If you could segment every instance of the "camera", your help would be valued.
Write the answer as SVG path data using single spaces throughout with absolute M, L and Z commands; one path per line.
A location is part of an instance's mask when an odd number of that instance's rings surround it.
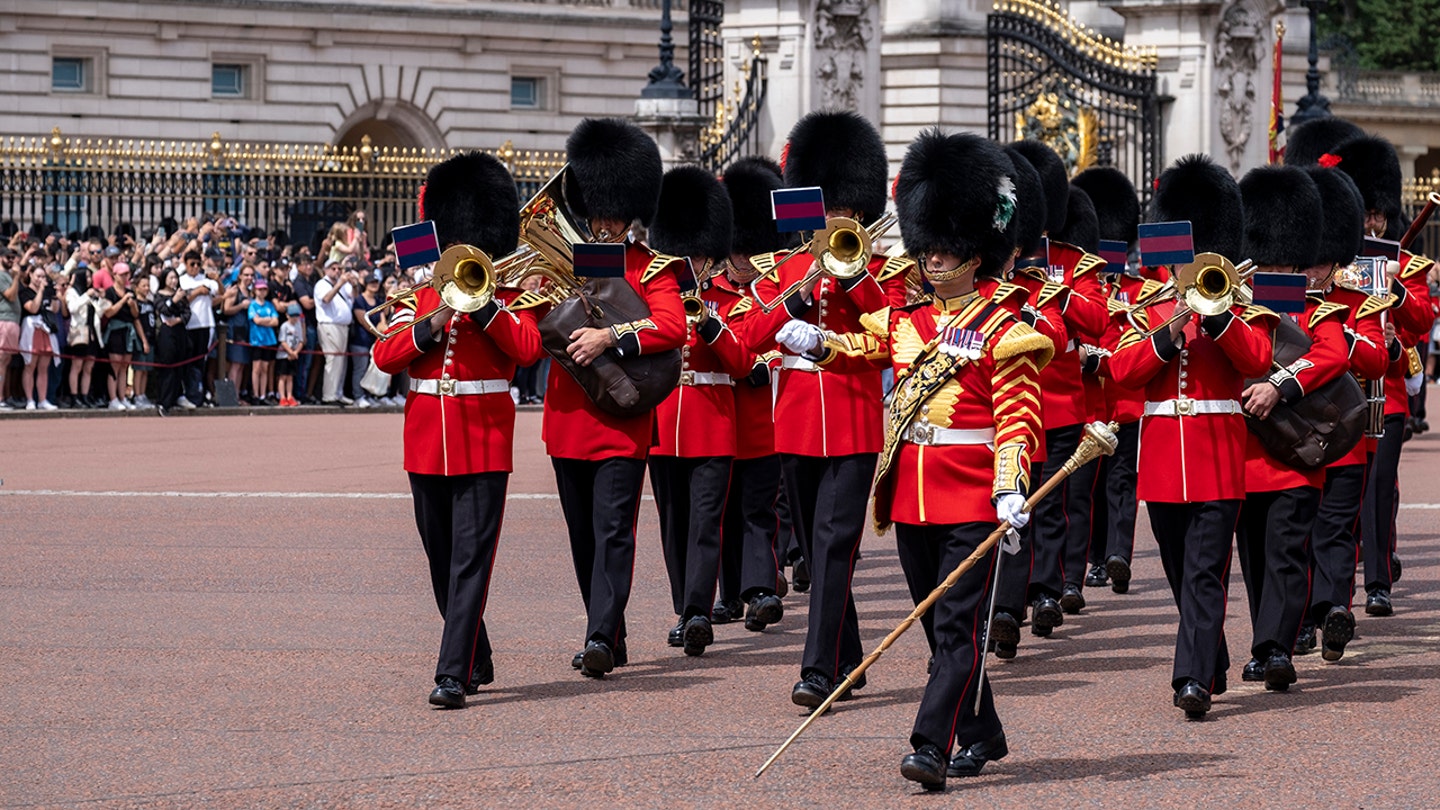
M 257 240 L 255 247 L 259 250 L 269 250 L 269 241 L 265 239 Z

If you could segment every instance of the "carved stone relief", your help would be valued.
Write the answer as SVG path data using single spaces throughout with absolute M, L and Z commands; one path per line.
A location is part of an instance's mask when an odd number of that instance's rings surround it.
M 1219 103 L 1218 120 L 1230 170 L 1239 174 L 1255 126 L 1254 111 L 1259 87 L 1268 86 L 1260 74 L 1262 65 L 1268 66 L 1266 55 L 1272 44 L 1269 32 L 1271 16 L 1283 9 L 1283 4 L 1267 0 L 1261 3 L 1240 1 L 1227 3 L 1220 16 L 1214 51 L 1216 93 Z
M 869 0 L 818 0 L 814 17 L 814 53 L 819 93 L 819 106 L 829 108 L 858 109 L 866 76 L 867 52 L 874 38 L 873 3 Z

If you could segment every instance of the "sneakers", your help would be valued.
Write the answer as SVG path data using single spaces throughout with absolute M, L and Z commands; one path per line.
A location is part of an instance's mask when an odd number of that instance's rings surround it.
M 194 410 L 198 407 L 183 395 L 177 399 L 176 404 L 179 407 L 185 410 Z
M 108 409 L 112 411 L 125 411 L 129 409 L 118 399 L 111 399 L 108 405 Z
M 37 410 L 36 403 L 33 401 L 27 401 L 24 410 L 29 411 L 33 411 Z
M 364 409 L 372 407 L 372 402 L 368 397 L 362 396 L 354 401 L 354 406 L 358 408 Z
M 356 404 L 354 400 L 342 395 L 338 399 L 339 404 L 346 407 L 354 406 Z
M 135 406 L 140 409 L 152 408 L 155 404 L 147 398 L 144 394 L 135 397 L 133 401 Z
M 46 400 L 41 400 L 38 405 L 39 410 L 52 411 L 58 410 L 58 406 Z
M 6 401 L 0 400 L 0 412 L 6 412 L 14 410 L 12 406 Z

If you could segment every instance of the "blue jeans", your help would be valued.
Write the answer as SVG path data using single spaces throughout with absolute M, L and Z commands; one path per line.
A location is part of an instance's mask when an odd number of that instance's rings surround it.
M 296 400 L 307 396 L 307 386 L 311 364 L 315 356 L 308 354 L 302 354 L 296 363 L 295 380 Z M 318 344 L 318 337 L 315 325 L 307 321 L 306 335 L 304 349 L 312 352 Z

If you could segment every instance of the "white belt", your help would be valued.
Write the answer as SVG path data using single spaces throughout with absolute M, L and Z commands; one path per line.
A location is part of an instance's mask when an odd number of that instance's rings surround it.
M 817 366 L 814 362 L 803 357 L 790 355 L 784 355 L 782 358 L 782 368 L 787 369 L 814 372 L 822 371 L 821 367 Z
M 917 445 L 994 445 L 995 432 L 993 428 L 975 429 L 961 429 L 937 427 L 923 422 L 914 422 L 901 434 L 904 440 Z
M 1240 403 L 1235 400 L 1198 400 L 1185 398 L 1160 402 L 1146 402 L 1144 406 L 1144 416 L 1179 416 L 1241 414 L 1243 413 Z
M 501 379 L 478 380 L 418 379 L 412 378 L 410 382 L 410 392 L 443 396 L 457 396 L 508 393 L 510 386 L 509 381 Z
M 698 385 L 724 385 L 733 386 L 734 382 L 731 376 L 723 373 L 691 371 L 686 370 L 681 373 L 680 384 L 693 386 Z

